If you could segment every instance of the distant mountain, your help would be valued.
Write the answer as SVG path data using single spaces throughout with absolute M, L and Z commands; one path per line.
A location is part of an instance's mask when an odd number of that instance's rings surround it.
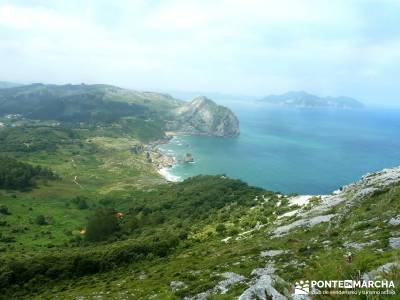
M 167 124 L 167 128 L 171 130 L 191 134 L 201 134 L 217 136 L 237 136 L 239 133 L 239 122 L 237 118 L 230 109 L 223 106 L 218 105 L 211 100 L 205 97 L 197 97 L 190 102 L 174 110 L 175 115 L 172 121 Z
M 259 102 L 289 106 L 302 107 L 330 107 L 344 109 L 362 108 L 364 105 L 359 101 L 349 97 L 321 97 L 301 91 L 292 91 L 284 94 L 278 95 L 272 95 L 262 98 Z
M 0 81 L 0 89 L 9 88 L 20 86 L 21 86 L 21 84 L 13 83 L 12 82 Z

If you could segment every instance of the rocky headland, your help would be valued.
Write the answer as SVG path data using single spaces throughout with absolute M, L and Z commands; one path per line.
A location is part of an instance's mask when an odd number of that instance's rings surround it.
M 218 105 L 213 101 L 205 97 L 197 97 L 191 101 L 177 108 L 173 112 L 173 117 L 166 125 L 168 131 L 172 131 L 178 134 L 203 135 L 207 135 L 221 137 L 234 137 L 239 135 L 239 121 L 232 111 L 226 107 Z

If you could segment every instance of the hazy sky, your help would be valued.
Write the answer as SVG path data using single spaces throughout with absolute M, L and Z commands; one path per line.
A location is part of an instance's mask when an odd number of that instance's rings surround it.
M 148 0 L 36 1 L 22 0 L 8 1 L 0 0 L 0 80 L 21 82 L 86 83 L 107 83 L 140 89 L 195 91 L 205 91 L 259 95 L 284 92 L 290 90 L 304 90 L 322 95 L 349 95 L 367 102 L 389 101 L 393 103 L 400 102 L 400 0 L 353 0 L 312 0 L 308 1 L 294 0 L 238 0 L 158 1 Z

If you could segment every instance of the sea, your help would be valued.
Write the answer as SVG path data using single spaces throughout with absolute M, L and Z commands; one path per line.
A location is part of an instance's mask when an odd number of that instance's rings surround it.
M 176 136 L 168 143 L 159 146 L 161 151 L 175 157 L 177 162 L 173 167 L 162 171 L 169 180 L 178 181 L 197 175 L 223 175 L 242 180 L 251 185 L 286 194 L 329 194 L 343 186 L 356 180 L 366 173 L 400 165 L 400 109 L 372 107 L 350 110 L 323 108 L 305 108 L 285 107 L 262 104 L 249 101 L 225 104 L 237 115 L 240 123 L 240 136 L 232 138 L 223 138 L 204 136 Z M 187 152 L 193 155 L 194 163 L 184 163 L 183 159 Z

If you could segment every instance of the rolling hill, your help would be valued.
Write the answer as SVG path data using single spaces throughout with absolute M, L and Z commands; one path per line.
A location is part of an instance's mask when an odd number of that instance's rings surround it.
M 191 134 L 226 135 L 232 135 L 229 128 L 238 129 L 238 123 L 236 118 L 230 110 L 217 104 L 210 100 L 207 101 L 207 105 L 198 110 L 184 116 L 177 112 L 184 110 L 188 105 L 184 102 L 165 94 L 149 92 L 140 92 L 107 85 L 55 85 L 34 84 L 4 89 L 0 89 L 0 114 L 4 116 L 8 114 L 20 115 L 25 118 L 36 120 L 52 120 L 73 123 L 81 122 L 88 123 L 107 123 L 118 122 L 127 117 L 134 118 L 136 122 L 142 123 L 139 127 L 146 127 L 145 122 L 150 123 L 161 131 L 165 129 L 165 122 L 174 123 L 173 129 L 179 131 L 189 122 L 192 126 Z

